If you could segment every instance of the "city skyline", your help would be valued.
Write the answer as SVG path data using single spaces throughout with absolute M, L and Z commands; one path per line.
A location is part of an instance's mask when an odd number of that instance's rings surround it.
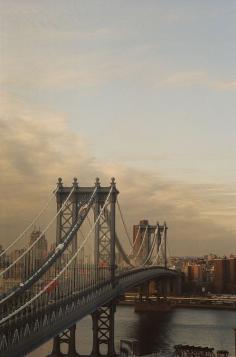
M 236 6 L 233 1 L 224 2 L 218 1 L 201 3 L 181 1 L 173 5 L 170 1 L 128 2 L 101 2 L 57 1 L 57 11 L 54 11 L 55 1 L 14 1 L 8 2 L 0 1 L 2 26 L 0 34 L 1 52 L 0 66 L 1 114 L 0 124 L 2 136 L 0 158 L 2 173 L 0 180 L 2 188 L 0 216 L 1 232 L 1 242 L 5 246 L 22 231 L 39 209 L 60 175 L 66 184 L 71 185 L 73 177 L 77 175 L 80 185 L 92 185 L 96 176 L 100 177 L 103 184 L 109 184 L 111 176 L 115 176 L 120 193 L 119 197 L 130 229 L 141 219 L 147 219 L 151 222 L 167 220 L 169 228 L 168 235 L 172 255 L 197 255 L 214 250 L 219 255 L 234 253 L 236 228 L 235 218 L 236 202 L 234 158 L 236 152 L 235 139 L 235 54 Z

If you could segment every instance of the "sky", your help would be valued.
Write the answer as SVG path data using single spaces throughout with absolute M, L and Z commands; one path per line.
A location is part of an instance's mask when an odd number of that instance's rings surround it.
M 5 245 L 19 233 L 39 209 L 60 175 L 68 186 L 71 182 L 76 175 L 81 185 L 93 185 L 95 176 L 100 176 L 104 185 L 109 184 L 111 176 L 115 176 L 120 193 L 120 200 L 129 228 L 144 217 L 152 222 L 167 220 L 169 228 L 169 244 L 172 255 L 194 255 L 211 253 L 224 254 L 235 253 L 236 222 L 235 218 L 236 206 L 236 118 L 236 2 L 229 0 L 177 0 L 41 0 L 0 0 L 0 165 L 1 169 L 0 182 L 2 189 L 0 200 L 0 241 Z

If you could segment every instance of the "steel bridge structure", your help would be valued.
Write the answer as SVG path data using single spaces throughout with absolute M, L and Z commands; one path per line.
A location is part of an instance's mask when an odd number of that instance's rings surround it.
M 57 357 L 61 356 L 61 344 L 65 342 L 68 346 L 67 356 L 77 356 L 75 345 L 75 335 L 76 323 L 86 315 L 91 315 L 93 324 L 93 343 L 91 355 L 96 356 L 103 354 L 110 356 L 115 356 L 114 340 L 114 324 L 116 304 L 120 296 L 133 287 L 141 286 L 151 280 L 172 281 L 178 289 L 179 283 L 179 273 L 167 267 L 166 248 L 167 226 L 158 223 L 154 226 L 141 227 L 142 231 L 141 241 L 136 239 L 131 240 L 118 200 L 119 192 L 116 187 L 115 179 L 112 178 L 110 185 L 103 187 L 98 178 L 93 187 L 81 187 L 75 177 L 71 187 L 64 186 L 60 177 L 55 189 L 49 199 L 56 196 L 57 211 L 44 230 L 32 241 L 26 242 L 27 235 L 42 212 L 33 221 L 19 237 L 0 253 L 0 280 L 2 289 L 0 297 L 0 357 L 24 356 L 45 342 L 53 338 L 53 348 L 51 356 Z M 48 251 L 44 249 L 45 241 L 45 234 L 54 221 L 56 230 L 52 248 Z M 124 228 L 122 239 L 118 237 L 116 223 L 116 209 L 117 205 Z M 14 246 L 21 247 L 13 258 L 9 259 L 10 253 Z M 82 229 L 87 223 L 87 229 Z M 48 203 L 43 209 L 47 209 Z

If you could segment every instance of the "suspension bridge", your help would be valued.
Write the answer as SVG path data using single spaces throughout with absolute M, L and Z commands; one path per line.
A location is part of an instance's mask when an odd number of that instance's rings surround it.
M 131 239 L 118 199 L 119 192 L 116 187 L 115 179 L 113 177 L 109 186 L 102 186 L 98 178 L 93 187 L 81 187 L 75 177 L 71 187 L 64 186 L 61 178 L 59 178 L 56 189 L 52 192 L 46 204 L 28 227 L 10 244 L 0 254 L 0 283 L 1 287 L 0 302 L 0 357 L 23 356 L 53 338 L 53 348 L 51 356 L 61 356 L 61 343 L 68 343 L 68 356 L 77 356 L 75 344 L 75 331 L 77 321 L 90 314 L 93 322 L 93 337 L 92 356 L 99 356 L 105 347 L 106 356 L 115 356 L 114 339 L 114 325 L 116 304 L 120 296 L 134 287 L 141 286 L 152 280 L 159 280 L 164 284 L 170 282 L 178 282 L 179 276 L 177 272 L 167 267 L 166 248 L 167 226 L 163 224 L 150 225 L 144 220 L 134 227 L 134 234 Z M 27 236 L 34 228 L 39 217 L 47 210 L 49 203 L 56 197 L 57 213 L 49 219 L 43 230 L 38 232 L 29 243 Z M 45 235 L 54 224 L 56 228 L 53 237 L 53 243 L 50 250 L 45 249 Z M 121 237 L 118 236 L 116 222 L 118 213 L 124 229 Z M 17 254 L 10 254 L 17 247 Z

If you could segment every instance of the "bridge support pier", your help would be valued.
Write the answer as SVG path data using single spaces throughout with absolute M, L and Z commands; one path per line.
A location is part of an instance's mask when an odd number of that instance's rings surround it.
M 158 282 L 158 296 L 164 297 L 169 296 L 171 289 L 170 285 L 170 281 L 168 279 L 164 280 L 165 279 L 160 279 Z
M 76 325 L 73 325 L 73 326 L 66 330 L 61 334 L 58 335 L 54 337 L 53 342 L 53 346 L 52 353 L 46 357 L 59 357 L 63 356 L 74 357 L 80 356 L 79 355 L 76 350 L 76 343 L 75 339 Z M 66 354 L 61 353 L 61 345 L 64 343 L 68 345 L 68 349 Z
M 142 284 L 139 288 L 139 301 L 146 301 L 149 297 L 150 293 L 149 295 L 149 282 Z
M 54 337 L 53 342 L 53 346 L 52 353 L 46 357 L 59 357 L 64 355 L 61 353 L 60 346 L 60 339 L 59 335 L 58 335 Z
M 170 279 L 166 279 L 166 281 L 164 283 L 164 287 L 165 297 L 170 296 L 171 292 L 171 283 Z
M 115 303 L 111 303 L 110 305 L 98 308 L 92 315 L 93 327 L 93 347 L 91 356 L 96 357 L 101 356 L 99 355 L 104 355 L 108 357 L 112 357 L 116 356 L 114 342 L 114 324 L 116 307 Z M 106 353 L 105 355 L 101 349 L 103 345 L 106 349 Z
M 174 284 L 174 295 L 176 296 L 180 296 L 182 292 L 182 278 L 180 274 L 179 274 L 177 278 L 175 279 Z

